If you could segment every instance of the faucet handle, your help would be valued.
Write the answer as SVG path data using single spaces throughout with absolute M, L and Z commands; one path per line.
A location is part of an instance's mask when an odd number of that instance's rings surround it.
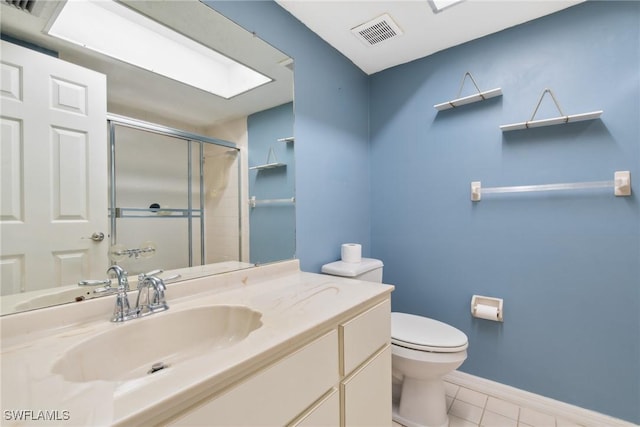
M 164 270 L 160 269 L 156 269 L 146 273 L 142 273 L 138 275 L 138 283 L 142 282 L 145 278 L 153 276 L 157 276 L 159 274 L 163 273 Z
M 162 279 L 164 283 L 164 284 L 175 281 L 181 278 L 183 276 L 180 274 L 175 274 L 173 275 Z
M 111 279 L 106 279 L 104 280 L 82 280 L 78 282 L 78 286 L 94 286 L 103 285 L 108 287 L 111 286 Z
M 109 295 L 118 292 L 118 289 L 114 287 L 108 285 L 103 287 L 98 287 L 94 289 L 93 288 L 93 293 L 99 295 Z
M 151 271 L 147 273 L 142 273 L 138 275 L 138 289 L 145 285 L 141 284 L 146 278 L 151 277 L 155 277 L 162 280 L 164 285 L 165 284 L 179 279 L 183 276 L 180 274 L 175 274 L 168 277 L 161 278 L 157 276 L 165 271 L 161 269 L 157 269 Z

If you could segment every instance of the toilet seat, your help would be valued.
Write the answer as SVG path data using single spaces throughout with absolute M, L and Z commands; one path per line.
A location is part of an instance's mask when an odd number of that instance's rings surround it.
M 446 353 L 451 353 L 465 350 L 468 346 L 467 336 L 461 331 L 454 327 L 442 322 L 432 319 L 420 316 L 404 313 L 393 312 L 391 315 L 391 343 L 403 347 L 420 351 Z

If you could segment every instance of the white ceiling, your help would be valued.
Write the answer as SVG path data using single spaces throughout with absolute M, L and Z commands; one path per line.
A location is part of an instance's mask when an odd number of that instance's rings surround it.
M 315 33 L 339 51 L 367 74 L 372 74 L 505 29 L 558 11 L 580 3 L 585 0 L 465 0 L 435 13 L 427 0 L 353 0 L 346 1 L 325 0 L 275 0 L 283 7 Z M 387 13 L 403 31 L 402 35 L 374 45 L 366 45 L 352 34 L 351 29 Z
M 288 57 L 197 0 L 171 0 L 161 1 L 119 0 L 131 7 L 176 30 L 273 78 L 274 82 L 228 100 L 219 97 L 58 40 L 42 32 L 61 0 L 38 0 L 32 15 L 1 2 L 0 19 L 3 33 L 59 52 L 61 58 L 107 74 L 109 111 L 173 126 L 189 125 L 189 130 L 203 130 L 210 126 L 285 103 L 293 99 L 293 71 L 285 66 Z M 427 0 L 356 0 L 342 1 L 320 0 L 275 0 L 283 7 L 368 74 L 374 73 L 539 17 L 579 3 L 584 0 L 466 0 L 435 14 Z M 351 33 L 350 29 L 388 12 L 405 34 L 373 46 L 366 46 Z

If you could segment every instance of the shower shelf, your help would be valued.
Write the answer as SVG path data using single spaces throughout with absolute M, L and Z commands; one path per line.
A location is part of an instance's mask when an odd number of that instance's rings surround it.
M 543 92 L 530 119 L 525 122 L 503 125 L 499 126 L 503 132 L 508 131 L 528 129 L 531 128 L 548 126 L 560 124 L 572 123 L 581 121 L 594 120 L 599 118 L 603 112 L 602 110 L 572 115 L 565 115 L 562 111 L 553 93 L 550 89 L 546 88 Z M 536 114 L 544 97 L 548 93 L 552 98 L 554 103 L 560 114 L 560 116 L 546 119 L 534 120 Z
M 121 208 L 115 208 L 115 218 L 187 218 L 190 216 L 193 218 L 199 218 L 202 214 L 202 209 L 183 209 L 161 208 Z
M 277 139 L 278 142 L 282 142 L 289 143 L 289 142 L 293 143 L 295 139 L 292 135 L 291 137 L 281 138 Z
M 502 95 L 502 91 L 501 88 L 497 88 L 482 92 L 481 91 L 470 73 L 468 71 L 464 76 L 456 99 L 451 100 L 446 102 L 434 105 L 434 108 L 441 111 L 481 101 Z M 470 78 L 478 93 L 464 97 L 460 97 L 465 81 L 468 76 Z

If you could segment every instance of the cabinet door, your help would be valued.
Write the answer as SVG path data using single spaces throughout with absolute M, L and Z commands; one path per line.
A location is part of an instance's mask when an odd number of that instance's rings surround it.
M 391 348 L 388 344 L 385 348 L 341 383 L 341 391 L 343 402 L 343 421 L 341 425 L 350 427 L 361 426 L 371 427 L 378 426 L 388 427 L 391 423 L 392 411 L 391 380 Z
M 335 330 L 318 339 L 273 365 L 241 382 L 230 390 L 197 407 L 175 420 L 168 425 L 200 426 L 283 426 L 297 417 L 335 385 L 338 381 L 338 336 Z

